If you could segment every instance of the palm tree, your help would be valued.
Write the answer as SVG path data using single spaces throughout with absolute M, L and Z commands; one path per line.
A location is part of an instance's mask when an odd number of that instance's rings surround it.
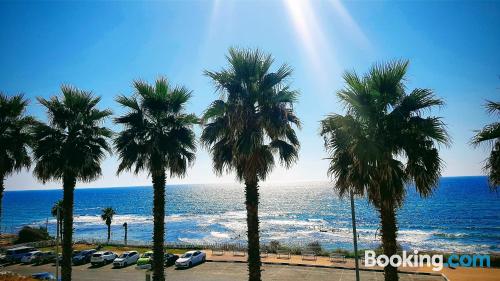
M 124 232 L 124 245 L 127 246 L 127 242 L 128 230 L 128 225 L 126 221 L 124 224 L 123 222 Z
M 167 171 L 171 176 L 185 176 L 188 165 L 193 163 L 195 156 L 195 136 L 192 129 L 193 125 L 198 123 L 197 117 L 193 114 L 185 114 L 185 106 L 191 96 L 191 92 L 184 87 L 172 87 L 165 78 L 159 78 L 154 85 L 150 85 L 145 82 L 139 81 L 134 81 L 135 94 L 131 97 L 119 96 L 116 101 L 129 111 L 114 120 L 125 127 L 113 141 L 120 158 L 118 173 L 127 170 L 133 170 L 136 174 L 144 170 L 151 174 L 154 192 L 153 207 L 154 223 L 153 246 L 153 281 L 165 281 L 164 269 L 165 199 L 165 184 Z
M 74 190 L 77 181 L 90 182 L 101 175 L 101 169 L 100 165 L 105 156 L 105 151 L 112 152 L 107 140 L 113 135 L 110 130 L 101 125 L 112 113 L 108 110 L 100 110 L 96 107 L 101 98 L 95 97 L 89 92 L 80 90 L 70 86 L 61 86 L 62 96 L 49 99 L 38 98 L 39 103 L 47 109 L 48 123 L 41 123 L 35 126 L 34 131 L 35 141 L 33 151 L 35 163 L 34 175 L 44 183 L 50 180 L 62 180 L 63 186 L 63 213 L 62 274 L 62 281 L 70 281 L 72 273 L 71 269 L 72 247 Z
M 63 200 L 57 200 L 59 201 L 55 202 L 51 209 L 51 215 L 56 218 L 56 220 L 59 225 L 59 234 L 61 238 L 63 235 L 63 219 L 62 221 L 63 213 Z M 58 210 L 59 208 L 59 219 L 57 216 Z
M 292 125 L 300 127 L 300 122 L 293 110 L 293 104 L 297 101 L 298 92 L 289 88 L 287 81 L 292 72 L 291 68 L 285 64 L 280 66 L 275 72 L 270 72 L 270 68 L 273 62 L 271 55 L 265 55 L 259 50 L 243 50 L 230 48 L 228 57 L 229 67 L 217 72 L 206 71 L 205 74 L 214 81 L 217 89 L 220 93 L 220 98 L 214 101 L 203 115 L 204 127 L 201 138 L 202 143 L 208 147 L 212 155 L 214 170 L 219 174 L 226 172 L 235 171 L 238 180 L 245 183 L 245 201 L 247 213 L 247 224 L 249 280 L 254 281 L 261 280 L 261 268 L 259 237 L 259 225 L 258 212 L 259 196 L 258 183 L 270 173 L 275 164 L 274 155 L 278 154 L 281 164 L 288 167 L 298 159 L 299 142 Z
M 110 207 L 108 207 L 103 209 L 102 208 L 101 219 L 106 222 L 105 223 L 107 226 L 107 240 L 109 244 L 111 232 L 111 225 L 113 217 L 116 213 L 114 209 Z
M 500 185 L 500 123 L 496 122 L 491 124 L 487 125 L 480 130 L 475 131 L 476 135 L 472 138 L 471 142 L 474 147 L 476 147 L 482 144 L 486 143 L 491 145 L 491 152 L 489 157 L 486 161 L 484 168 L 484 170 L 488 173 L 490 186 L 494 189 L 498 188 Z M 500 102 L 487 101 L 485 106 L 488 113 L 496 117 L 500 116 Z
M 384 254 L 390 257 L 397 252 L 397 231 L 396 210 L 402 206 L 406 191 L 405 186 L 410 183 L 414 183 L 417 192 L 423 197 L 431 195 L 438 183 L 441 174 L 442 162 L 437 149 L 440 144 L 448 145 L 450 141 L 444 124 L 440 117 L 423 117 L 424 113 L 437 106 L 443 105 L 443 101 L 435 96 L 431 90 L 416 88 L 408 94 L 404 83 L 409 61 L 394 61 L 386 64 L 375 64 L 367 74 L 361 77 L 354 72 L 346 72 L 343 77 L 347 86 L 336 94 L 346 109 L 346 115 L 331 114 L 321 122 L 321 134 L 325 140 L 325 146 L 330 155 L 329 175 L 336 180 L 335 187 L 341 196 L 349 196 L 351 192 L 359 196 L 366 196 L 380 214 L 381 222 L 382 243 Z M 398 280 L 397 268 L 387 265 L 384 270 L 386 281 Z
M 26 115 L 26 108 L 29 102 L 21 95 L 7 96 L 0 92 L 0 220 L 2 213 L 2 203 L 4 188 L 4 182 L 5 178 L 14 172 L 18 172 L 23 168 L 30 168 L 31 160 L 28 151 L 32 141 L 32 137 L 30 131 L 35 122 L 33 118 Z

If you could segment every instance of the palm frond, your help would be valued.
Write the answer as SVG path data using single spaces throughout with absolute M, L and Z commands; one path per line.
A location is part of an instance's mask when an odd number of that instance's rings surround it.
M 187 88 L 179 86 L 175 87 L 170 86 L 166 78 L 161 77 L 156 80 L 155 85 L 150 85 L 143 81 L 134 81 L 135 95 L 130 97 L 121 96 L 116 100 L 122 105 L 130 110 L 115 119 L 115 123 L 123 125 L 124 129 L 114 138 L 114 146 L 118 154 L 120 161 L 117 173 L 133 170 L 134 174 L 144 170 L 151 174 L 162 173 L 168 170 L 171 175 L 181 176 L 185 175 L 188 166 L 192 165 L 196 149 L 195 135 L 192 130 L 193 125 L 198 124 L 200 120 L 193 114 L 184 114 L 185 106 L 192 94 Z
M 472 138 L 471 143 L 476 147 L 481 144 L 484 143 L 488 143 L 492 146 L 496 140 L 497 142 L 500 138 L 500 122 L 496 122 L 485 126 L 482 130 L 476 131 L 476 135 Z
M 100 164 L 104 158 L 106 151 L 112 153 L 108 141 L 112 135 L 112 131 L 101 125 L 111 114 L 111 110 L 100 110 L 96 108 L 101 98 L 92 96 L 90 92 L 80 90 L 72 86 L 64 85 L 61 88 L 62 96 L 49 99 L 38 98 L 39 102 L 46 108 L 49 118 L 49 124 L 39 123 L 33 127 L 33 133 L 36 141 L 33 147 L 33 153 L 36 164 L 34 171 L 35 176 L 44 182 L 51 180 L 58 180 L 63 178 L 65 174 L 72 174 L 77 180 L 90 181 L 100 176 L 101 172 Z
M 419 193 L 423 196 L 429 196 L 435 187 L 440 176 L 443 163 L 439 157 L 437 146 L 441 144 L 448 146 L 451 141 L 442 118 L 431 116 L 426 117 L 422 115 L 437 106 L 441 106 L 445 103 L 429 89 L 416 89 L 406 95 L 405 76 L 409 65 L 407 60 L 398 60 L 383 64 L 375 64 L 363 78 L 355 72 L 344 73 L 345 87 L 336 94 L 346 109 L 346 115 L 332 114 L 322 120 L 320 132 L 325 141 L 325 147 L 329 154 L 330 165 L 328 173 L 335 181 L 335 187 L 340 195 L 348 195 L 351 191 L 359 195 L 367 195 L 369 200 L 378 208 L 384 203 L 397 207 L 402 204 L 405 194 L 405 185 L 414 182 Z
M 485 107 L 488 113 L 494 115 L 500 115 L 500 102 L 496 102 L 487 100 Z
M 28 100 L 21 94 L 11 96 L 9 97 L 0 92 L 0 177 L 4 178 L 13 172 L 17 172 L 24 168 L 29 168 L 31 164 L 31 158 L 29 154 L 29 149 L 32 145 L 34 139 L 31 133 L 32 127 L 38 122 L 32 117 L 26 115 L 26 109 L 28 105 Z
M 300 121 L 295 114 L 293 107 L 298 98 L 298 92 L 291 89 L 287 82 L 293 70 L 287 65 L 283 64 L 273 73 L 271 69 L 274 60 L 270 54 L 266 54 L 259 50 L 230 48 L 227 56 L 228 66 L 219 71 L 205 71 L 205 75 L 209 77 L 214 83 L 217 91 L 221 93 L 220 98 L 212 103 L 204 113 L 203 122 L 204 129 L 201 136 L 201 141 L 209 150 L 212 155 L 214 169 L 218 174 L 234 170 L 238 179 L 244 181 L 257 178 L 259 181 L 265 178 L 274 166 L 274 154 L 278 155 L 282 164 L 288 167 L 298 159 L 299 142 L 291 125 L 300 126 Z
M 396 115 L 396 114 L 400 115 L 405 118 L 414 115 L 421 115 L 421 111 L 424 110 L 430 111 L 433 107 L 438 106 L 444 106 L 444 101 L 436 97 L 431 89 L 414 89 L 410 94 L 403 97 L 399 103 L 393 110 L 391 114 Z
M 479 146 L 481 144 L 485 143 L 491 147 L 491 151 L 489 157 L 484 161 L 486 162 L 483 168 L 488 175 L 489 179 L 490 187 L 495 190 L 500 186 L 500 122 L 494 122 L 483 127 L 483 129 L 475 131 L 475 134 L 471 140 L 471 144 L 475 147 Z M 495 116 L 500 115 L 500 103 L 491 101 L 487 101 L 485 106 L 488 113 Z

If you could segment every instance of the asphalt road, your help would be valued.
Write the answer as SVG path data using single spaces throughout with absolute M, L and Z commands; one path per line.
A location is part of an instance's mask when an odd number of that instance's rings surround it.
M 172 281 L 247 281 L 247 264 L 214 262 L 206 262 L 206 263 L 187 269 L 178 270 L 173 267 L 166 268 L 167 280 Z M 354 270 L 348 270 L 294 266 L 276 265 L 263 265 L 263 280 L 270 281 L 291 281 L 306 280 L 321 281 L 325 280 L 338 281 L 355 281 Z M 145 280 L 145 270 L 137 270 L 134 266 L 118 269 L 113 268 L 109 265 L 95 268 L 88 265 L 73 266 L 73 281 L 141 281 Z M 56 266 L 48 264 L 39 266 L 29 265 L 13 265 L 4 267 L 1 271 L 9 271 L 25 275 L 30 275 L 34 273 L 49 271 L 54 272 Z M 445 279 L 439 277 L 431 276 L 408 274 L 401 274 L 401 281 L 442 281 Z M 382 273 L 361 271 L 361 280 L 366 281 L 382 281 L 383 277 Z

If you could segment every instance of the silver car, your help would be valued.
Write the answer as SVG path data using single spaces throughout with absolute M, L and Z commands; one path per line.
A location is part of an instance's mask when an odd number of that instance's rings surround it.
M 136 251 L 128 251 L 130 252 L 125 252 L 123 253 L 117 258 L 113 261 L 113 266 L 116 267 L 124 267 L 133 264 L 135 264 L 139 258 L 139 253 Z
M 188 268 L 201 263 L 205 262 L 206 258 L 206 254 L 204 252 L 198 251 L 188 251 L 176 260 L 175 265 L 176 267 L 181 268 Z

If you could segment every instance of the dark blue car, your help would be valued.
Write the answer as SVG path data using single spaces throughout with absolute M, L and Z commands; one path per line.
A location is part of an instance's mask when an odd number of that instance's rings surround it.
M 56 280 L 53 274 L 48 272 L 43 272 L 39 273 L 36 273 L 31 276 L 33 278 L 39 280 Z M 59 280 L 61 280 L 60 277 Z

